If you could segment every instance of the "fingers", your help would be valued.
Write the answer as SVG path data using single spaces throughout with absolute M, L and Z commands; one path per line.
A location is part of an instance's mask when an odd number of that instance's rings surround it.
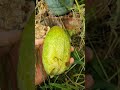
M 39 46 L 39 45 L 43 44 L 44 39 L 36 39 L 35 42 L 35 46 Z
M 74 62 L 74 58 L 71 57 L 69 61 L 67 63 L 66 61 L 66 66 L 69 66 L 73 64 Z
M 74 59 L 75 58 L 71 57 L 69 62 L 70 64 L 70 65 L 74 63 Z M 74 51 L 74 47 L 72 45 L 70 51 L 73 52 Z
M 47 77 L 47 75 L 44 69 L 42 68 L 44 67 L 40 68 L 40 65 L 36 65 L 36 69 L 35 78 L 35 85 L 38 85 L 45 81 L 45 80 Z
M 91 88 L 92 88 L 92 87 L 94 84 L 95 83 L 93 78 L 91 74 L 86 74 L 85 77 L 85 87 L 87 90 Z
M 92 90 L 92 88 L 95 82 L 91 74 L 86 74 L 85 77 L 85 84 L 86 90 L 90 90 L 88 89 Z M 85 51 L 85 59 L 86 63 L 87 63 L 91 62 L 93 57 L 93 53 L 92 49 L 86 46 Z
M 8 32 L 3 31 L 1 32 L 0 33 L 0 46 L 10 45 L 11 44 L 16 43 L 19 39 L 20 41 L 21 35 L 21 31 L 6 31 Z
M 70 59 L 70 64 L 73 64 L 74 62 L 74 58 L 72 56 Z
M 70 50 L 71 50 L 72 53 L 74 51 L 74 47 L 72 45 Z
M 85 54 L 85 56 L 86 60 L 85 58 L 86 62 L 90 62 L 92 60 L 93 56 L 93 51 L 90 49 L 92 48 L 86 47 Z

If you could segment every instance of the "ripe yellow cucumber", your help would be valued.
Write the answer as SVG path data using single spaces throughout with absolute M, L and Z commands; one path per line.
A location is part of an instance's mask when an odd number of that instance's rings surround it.
M 70 39 L 66 32 L 61 28 L 59 26 L 55 26 L 50 29 L 50 30 L 47 34 L 44 41 L 43 50 L 42 57 L 44 69 L 45 69 L 46 73 L 52 77 L 55 75 L 57 75 L 62 74 L 65 70 L 69 69 L 68 68 L 67 62 L 69 62 L 70 56 L 70 47 L 71 47 L 70 43 Z

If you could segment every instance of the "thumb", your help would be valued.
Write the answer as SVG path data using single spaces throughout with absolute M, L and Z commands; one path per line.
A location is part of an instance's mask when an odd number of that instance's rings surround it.
M 41 39 L 35 39 L 35 46 L 38 46 L 44 43 L 42 42 L 45 40 Z

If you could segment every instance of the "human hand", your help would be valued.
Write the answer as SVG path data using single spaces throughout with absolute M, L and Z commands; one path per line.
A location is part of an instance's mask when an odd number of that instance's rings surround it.
M 47 75 L 44 69 L 42 62 L 42 47 L 44 40 L 45 39 L 39 39 L 35 40 L 35 45 L 38 49 L 39 47 L 40 55 L 40 63 L 38 64 L 37 62 L 36 66 L 35 70 L 36 68 L 35 81 L 35 85 L 38 85 L 45 81 L 45 80 L 47 76 Z M 73 64 L 74 62 L 74 58 L 71 57 L 69 61 L 69 64 Z M 71 52 L 75 50 L 73 49 L 75 48 L 71 47 Z M 41 68 L 39 67 L 42 66 Z
M 1 31 L 0 34 L 0 56 L 2 56 L 6 53 L 9 52 L 11 46 L 15 43 L 19 41 L 21 36 L 21 31 Z
M 91 89 L 94 84 L 94 80 L 91 74 L 86 74 L 85 77 L 85 86 L 86 90 L 91 90 Z M 92 62 L 91 61 L 93 57 L 93 53 L 91 49 L 92 48 L 86 47 L 85 53 L 86 59 L 86 63 Z
M 19 53 L 19 48 L 21 36 L 21 31 L 1 31 L 0 34 L 0 62 L 2 66 L 3 70 L 4 69 L 2 73 L 4 75 L 3 80 L 3 84 L 1 88 L 4 90 L 8 90 L 9 88 L 8 81 L 10 81 L 12 90 L 18 90 L 17 83 L 17 68 Z M 3 58 L 4 56 L 4 60 Z

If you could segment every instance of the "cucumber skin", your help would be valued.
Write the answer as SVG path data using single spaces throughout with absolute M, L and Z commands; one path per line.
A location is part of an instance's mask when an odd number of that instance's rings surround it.
M 42 55 L 43 65 L 46 72 L 46 73 L 52 77 L 55 75 L 57 75 L 61 74 L 66 70 L 68 69 L 68 65 L 67 67 L 66 63 L 69 62 L 70 56 L 70 47 L 71 47 L 70 43 L 70 39 L 66 33 L 63 29 L 57 26 L 53 26 L 55 27 L 52 27 L 46 36 L 45 41 L 44 39 L 43 51 Z

